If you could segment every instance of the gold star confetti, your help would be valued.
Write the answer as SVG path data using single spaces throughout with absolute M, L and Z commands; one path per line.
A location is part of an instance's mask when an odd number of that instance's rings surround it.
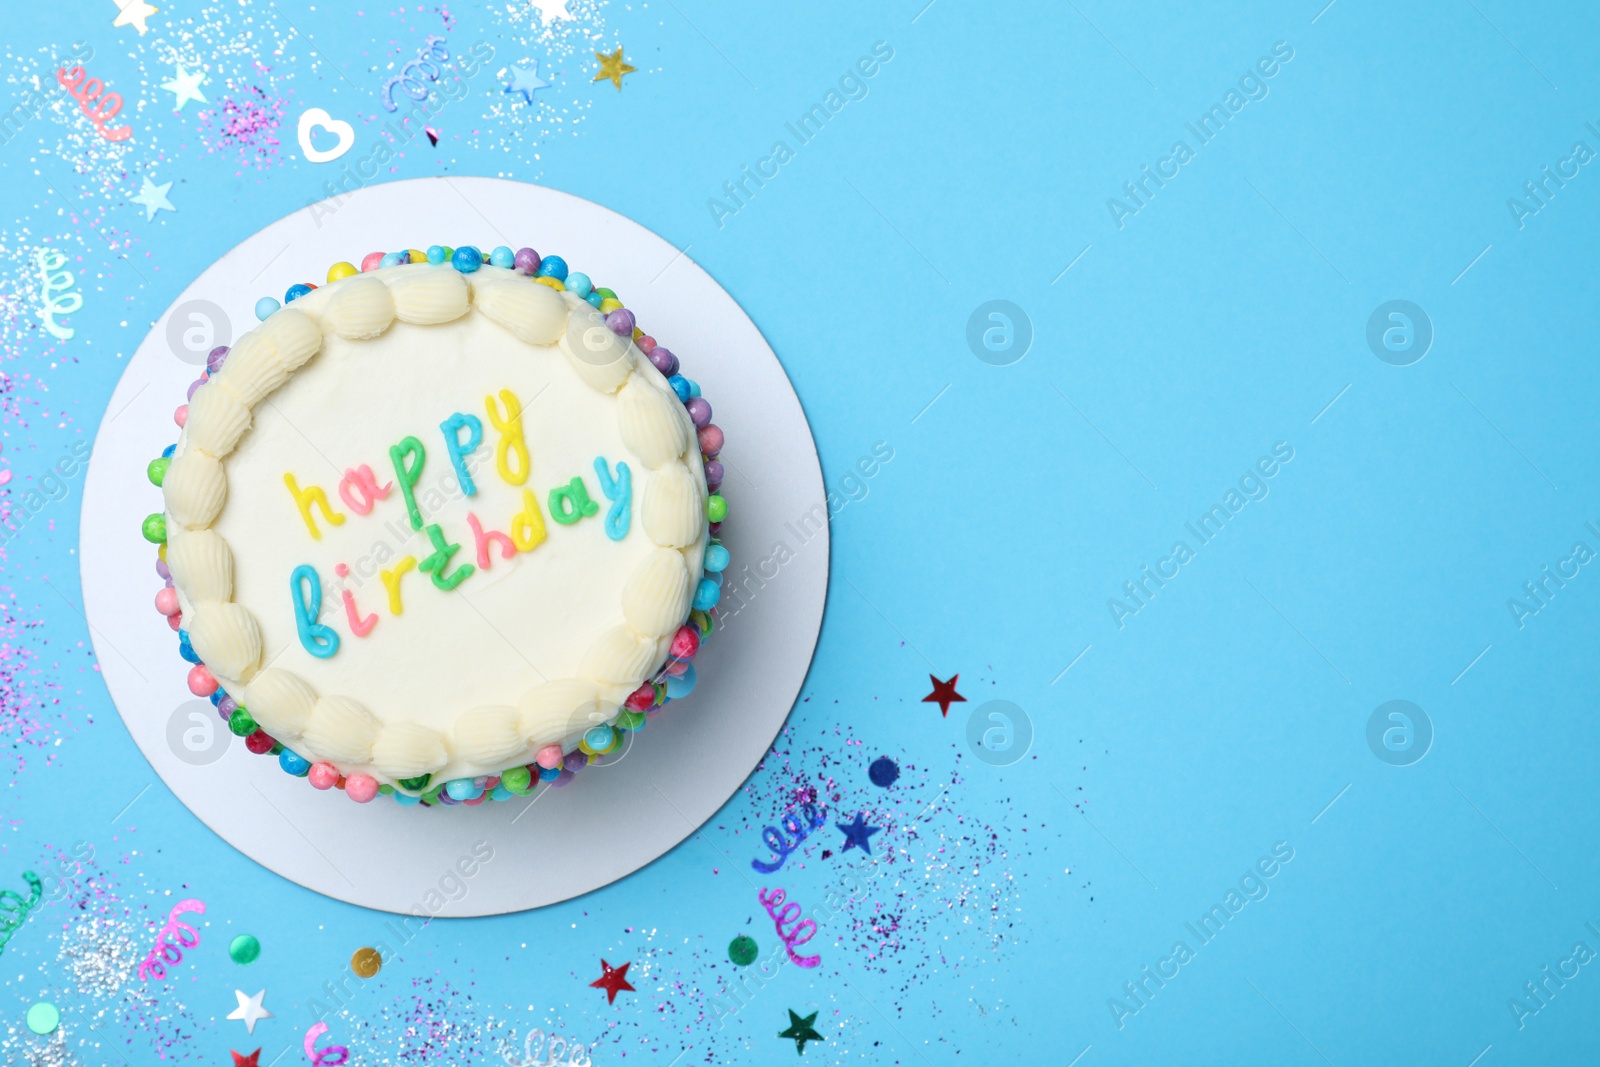
M 594 53 L 596 59 L 600 60 L 601 66 L 600 70 L 592 81 L 611 80 L 618 90 L 622 90 L 622 76 L 628 73 L 634 72 L 638 69 L 623 60 L 623 48 L 619 46 L 615 52 L 609 55 L 598 52 Z

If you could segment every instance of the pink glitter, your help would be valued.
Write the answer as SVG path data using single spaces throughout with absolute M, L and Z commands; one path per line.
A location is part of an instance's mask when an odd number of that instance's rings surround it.
M 287 106 L 286 99 L 271 96 L 259 86 L 245 86 L 235 95 L 222 98 L 216 107 L 202 112 L 202 137 L 212 153 L 236 148 L 241 164 L 261 168 L 279 161 L 281 144 L 278 134 Z

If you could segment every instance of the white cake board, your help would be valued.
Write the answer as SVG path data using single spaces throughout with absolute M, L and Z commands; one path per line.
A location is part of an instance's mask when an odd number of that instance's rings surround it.
M 87 619 L 106 685 L 133 738 L 167 787 L 216 834 L 267 869 L 318 893 L 382 911 L 450 916 L 498 915 L 568 900 L 635 872 L 687 838 L 731 797 L 765 754 L 799 693 L 819 636 L 829 562 L 828 529 L 800 519 L 827 513 L 820 465 L 808 423 L 784 370 L 753 323 L 724 289 L 670 243 L 617 213 L 566 193 L 506 180 L 456 177 L 392 182 L 299 211 L 254 234 L 199 276 L 158 321 L 134 356 L 115 391 L 95 443 L 83 503 L 81 565 Z M 701 383 L 727 436 L 725 490 L 732 511 L 721 537 L 734 557 L 728 580 L 784 542 L 795 554 L 716 631 L 697 660 L 698 688 L 654 717 L 615 766 L 588 768 L 564 789 L 477 807 L 403 808 L 384 796 L 365 806 L 282 773 L 275 758 L 251 754 L 236 737 L 216 761 L 201 765 L 169 738 L 169 719 L 191 701 L 175 636 L 152 605 L 159 587 L 154 548 L 139 535 L 142 517 L 161 508 L 160 493 L 145 477 L 146 463 L 177 437 L 172 413 L 201 367 L 174 354 L 167 327 L 174 314 L 208 348 L 199 299 L 220 307 L 233 340 L 255 325 L 254 301 L 302 280 L 320 283 L 329 264 L 407 244 L 533 245 L 618 291 L 649 332 L 680 355 L 688 374 Z M 472 854 L 477 842 L 488 842 L 494 858 L 482 864 Z

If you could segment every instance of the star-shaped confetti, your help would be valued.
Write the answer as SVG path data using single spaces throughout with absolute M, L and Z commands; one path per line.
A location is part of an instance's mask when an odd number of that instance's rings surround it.
M 853 847 L 860 847 L 866 854 L 871 855 L 870 838 L 873 834 L 881 831 L 881 827 L 870 826 L 865 823 L 863 814 L 859 812 L 852 823 L 836 823 L 836 827 L 845 834 L 846 840 L 840 851 L 847 851 Z
M 511 83 L 503 88 L 505 93 L 512 94 L 521 94 L 527 103 L 531 105 L 534 101 L 533 96 L 534 92 L 551 87 L 551 83 L 538 77 L 538 62 L 535 58 L 529 68 L 513 64 L 509 68 L 511 75 Z
M 189 100 L 207 103 L 207 98 L 200 92 L 199 87 L 207 78 L 202 71 L 197 71 L 190 75 L 181 64 L 175 64 L 176 72 L 174 78 L 162 84 L 160 88 L 174 93 L 176 98 L 174 106 L 175 110 L 181 111 Z
M 923 698 L 922 702 L 930 702 L 939 704 L 942 716 L 947 717 L 950 704 L 958 702 L 966 702 L 966 698 L 960 695 L 955 688 L 959 678 L 959 674 L 953 676 L 947 681 L 940 681 L 930 673 L 930 680 L 934 688 L 933 692 Z
M 145 206 L 147 222 L 152 220 L 159 210 L 175 211 L 175 208 L 166 195 L 174 183 L 170 181 L 160 186 L 155 185 L 146 174 L 139 194 L 130 198 L 131 202 Z
M 119 8 L 119 14 L 113 24 L 115 28 L 127 25 L 133 26 L 141 37 L 149 31 L 145 21 L 150 15 L 157 14 L 159 9 L 140 0 L 113 0 Z
M 636 991 L 634 987 L 626 981 L 626 974 L 632 963 L 625 963 L 619 968 L 614 968 L 602 958 L 603 976 L 599 979 L 590 983 L 591 987 L 605 989 L 608 995 L 608 1004 L 613 1003 L 618 992 L 623 991 Z
M 567 9 L 568 0 L 532 0 L 532 6 L 540 13 L 542 25 L 548 26 L 553 18 L 558 18 L 569 21 L 574 20 L 574 16 Z
M 247 1032 L 253 1035 L 254 1025 L 263 1018 L 272 1018 L 272 1013 L 264 1009 L 262 1003 L 265 993 L 263 989 L 252 997 L 247 997 L 242 991 L 236 990 L 235 995 L 239 1004 L 235 1011 L 225 1017 L 229 1020 L 243 1021 L 247 1027 Z
M 261 1049 L 259 1048 L 247 1056 L 242 1055 L 236 1051 L 230 1050 L 234 1063 L 234 1067 L 260 1067 L 259 1062 L 259 1057 L 261 1053 Z
M 780 1032 L 777 1037 L 795 1040 L 798 1054 L 803 1054 L 806 1041 L 824 1041 L 823 1036 L 815 1030 L 813 1025 L 819 1013 L 815 1012 L 803 1018 L 789 1008 L 790 1026 L 784 1031 Z
M 638 69 L 623 60 L 623 49 L 620 45 L 615 52 L 609 55 L 596 52 L 594 57 L 602 62 L 600 70 L 595 76 L 593 81 L 610 80 L 621 92 L 623 75 L 636 71 Z

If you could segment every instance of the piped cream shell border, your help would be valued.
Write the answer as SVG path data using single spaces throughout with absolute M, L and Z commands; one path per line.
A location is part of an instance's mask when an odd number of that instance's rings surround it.
M 631 341 L 612 332 L 590 304 L 512 271 L 486 266 L 469 276 L 448 265 L 410 264 L 376 270 L 331 283 L 279 310 L 239 340 L 218 372 L 192 396 L 187 421 L 162 484 L 168 528 L 168 563 L 193 648 L 215 677 L 269 734 L 307 759 L 332 761 L 345 774 L 364 772 L 393 784 L 465 761 L 473 774 L 490 774 L 527 761 L 545 744 L 569 745 L 594 725 L 615 720 L 623 701 L 666 660 L 672 636 L 688 617 L 707 539 L 706 490 L 694 425 L 668 384 Z M 450 322 L 476 311 L 531 348 L 558 347 L 580 381 L 617 401 L 620 434 L 648 471 L 636 496 L 636 519 L 657 549 L 639 563 L 622 591 L 624 624 L 598 636 L 572 677 L 530 687 L 516 706 L 479 707 L 462 712 L 448 733 L 414 722 L 383 723 L 359 702 L 336 694 L 319 694 L 301 677 L 281 668 L 262 669 L 262 636 L 250 609 L 233 602 L 233 551 L 213 529 L 229 493 L 224 462 L 251 425 L 251 410 L 322 350 L 327 335 L 360 342 L 391 330 Z

